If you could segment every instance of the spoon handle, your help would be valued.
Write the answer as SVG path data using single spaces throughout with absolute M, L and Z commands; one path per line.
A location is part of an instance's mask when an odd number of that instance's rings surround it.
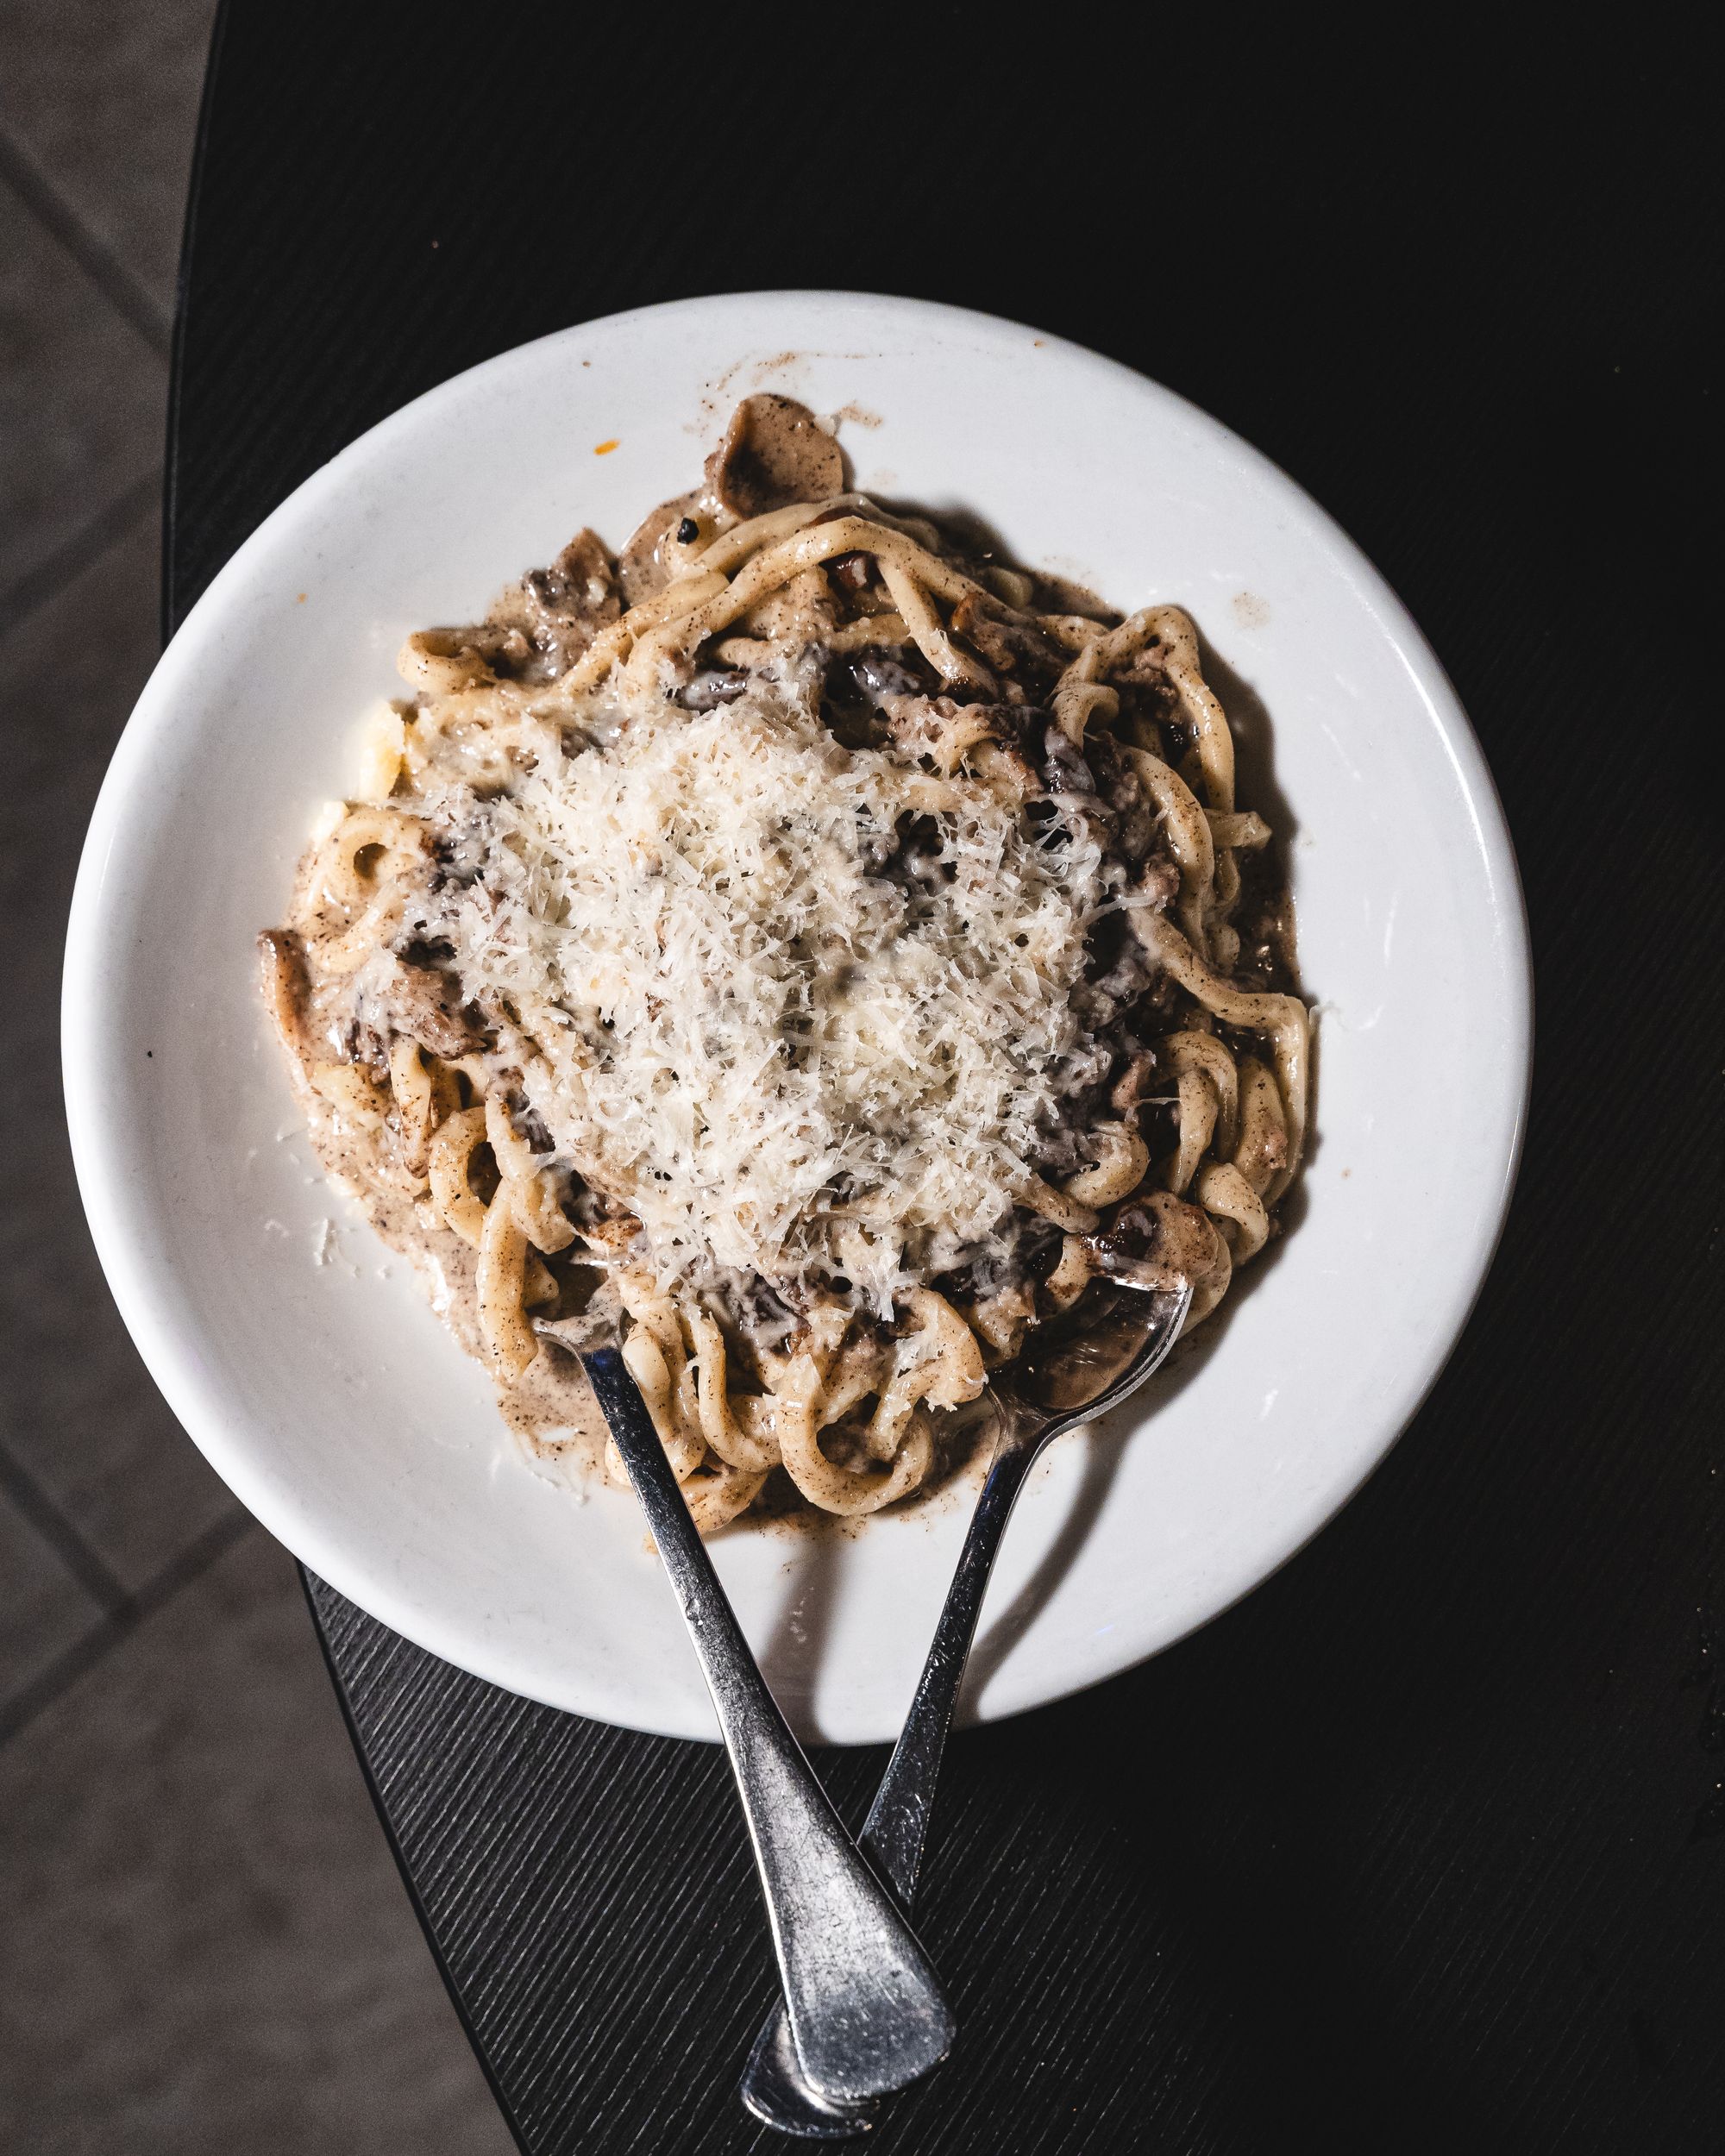
M 935 1792 L 958 1694 L 989 1579 L 1013 1508 L 1038 1451 L 1039 1426 L 1004 1409 L 996 1449 L 975 1508 L 911 1708 L 868 1815 L 858 1843 L 907 1913 L 913 1902 Z
M 694 1525 L 644 1404 L 615 1349 L 582 1357 L 687 1624 L 719 1721 L 759 1868 L 796 2061 L 818 2096 L 841 2104 L 901 2089 L 938 2064 L 950 2046 L 955 2028 L 934 1972 L 897 1907 L 850 1840 L 768 1689 Z
M 936 1789 L 960 1686 L 989 1578 L 1012 1510 L 1041 1445 L 1046 1421 L 1028 1417 L 1003 1404 L 996 1450 L 975 1509 L 907 1718 L 877 1791 L 859 1841 L 907 1915 L 912 1908 Z M 788 2039 L 784 1998 L 775 2002 L 749 2058 L 739 2087 L 743 2103 L 756 2118 L 781 2131 L 809 2139 L 844 2139 L 866 2132 L 873 2123 L 875 2106 L 865 2103 L 839 2106 L 812 2101 L 807 2079 L 797 2073 L 798 2054 Z

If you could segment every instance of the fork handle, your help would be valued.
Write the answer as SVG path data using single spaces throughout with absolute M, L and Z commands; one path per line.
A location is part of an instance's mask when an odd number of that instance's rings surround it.
M 609 1348 L 582 1358 L 692 1635 L 730 1756 L 757 1865 L 789 2018 L 793 2048 L 806 2083 L 826 2102 L 849 2103 L 903 2088 L 944 2058 L 955 2032 L 938 1979 L 891 1895 L 852 1844 L 769 1692 L 696 1528 L 644 1404 L 618 1351 Z
M 912 1705 L 857 1843 L 907 1915 L 911 1911 L 947 1738 L 988 1580 L 1017 1497 L 1036 1457 L 1046 1423 L 1000 1403 L 1001 1423 L 996 1449 L 974 1512 Z M 821 2100 L 799 2070 L 781 1998 L 775 2002 L 750 2054 L 739 2085 L 743 2101 L 756 2118 L 781 2132 L 807 2139 L 850 2139 L 869 2131 L 879 2109 L 873 2100 L 837 2104 Z

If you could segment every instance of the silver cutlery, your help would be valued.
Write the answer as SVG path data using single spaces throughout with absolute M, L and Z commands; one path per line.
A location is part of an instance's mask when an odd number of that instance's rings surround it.
M 1178 1336 L 1192 1300 L 1189 1286 L 1176 1293 L 1125 1294 L 1101 1326 L 1039 1345 L 1034 1336 L 1027 1353 L 993 1381 L 999 1423 L 994 1450 L 910 1711 L 857 1843 L 907 1915 L 912 1908 L 943 1754 L 987 1584 L 1016 1500 L 1036 1459 L 1056 1437 L 1125 1401 L 1158 1369 Z M 873 2100 L 837 2102 L 803 2070 L 802 2047 L 787 2021 L 787 1992 L 775 2007 L 753 2049 L 741 2082 L 742 2100 L 756 2118 L 781 2132 L 807 2139 L 841 2140 L 866 2134 L 876 2122 L 880 2105 Z
M 701 1540 L 642 1398 L 614 1348 L 581 1357 L 693 1638 L 733 1770 L 757 1864 L 782 1987 L 779 2021 L 785 2053 L 817 2099 L 844 2106 L 898 2090 L 932 2069 L 949 2051 L 956 2028 L 934 1971 L 899 1908 L 849 1838 L 768 1690 Z

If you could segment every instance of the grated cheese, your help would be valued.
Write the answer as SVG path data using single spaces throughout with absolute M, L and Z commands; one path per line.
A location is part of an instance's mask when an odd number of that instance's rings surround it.
M 1086 1039 L 1069 1001 L 1083 973 L 1085 935 L 1118 879 L 1081 822 L 1038 825 L 975 779 L 938 779 L 891 749 L 847 749 L 831 736 L 796 685 L 757 679 L 737 702 L 698 716 L 648 693 L 602 731 L 538 746 L 535 768 L 490 800 L 458 787 L 442 804 L 457 870 L 433 927 L 452 942 L 465 995 L 515 1012 L 525 1093 L 566 1163 L 639 1216 L 662 1282 L 746 1270 L 791 1292 L 837 1291 L 883 1315 L 919 1278 L 1009 1250 L 1027 1152 L 1058 1111 L 1060 1067 Z M 900 840 L 919 812 L 919 874 L 907 868 Z

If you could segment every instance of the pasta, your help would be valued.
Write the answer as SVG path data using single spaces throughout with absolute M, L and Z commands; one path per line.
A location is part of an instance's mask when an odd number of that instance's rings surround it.
M 591 531 L 501 595 L 482 623 L 411 636 L 398 661 L 410 695 L 376 714 L 360 788 L 302 862 L 287 925 L 262 937 L 265 993 L 323 1163 L 426 1275 L 438 1307 L 492 1373 L 506 1415 L 539 1457 L 604 1453 L 569 1362 L 543 1346 L 616 1337 L 703 1530 L 776 1501 L 854 1517 L 894 1504 L 938 1475 L 988 1381 L 1038 1325 L 1077 1326 L 1106 1283 L 1191 1287 L 1197 1325 L 1270 1238 L 1307 1140 L 1309 1035 L 1266 823 L 1235 801 L 1234 743 L 1186 614 L 1164 604 L 1122 618 L 845 488 L 837 446 L 800 405 L 761 396 L 741 405 L 696 492 L 655 511 L 615 561 Z

